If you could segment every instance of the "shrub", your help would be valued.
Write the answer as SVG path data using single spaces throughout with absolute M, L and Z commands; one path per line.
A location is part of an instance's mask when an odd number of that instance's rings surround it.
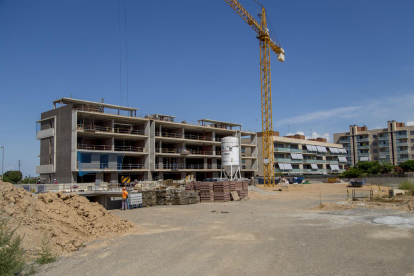
M 404 181 L 399 184 L 399 189 L 406 190 L 414 191 L 414 184 L 407 180 L 408 181 Z
M 357 178 L 362 176 L 363 175 L 362 171 L 355 167 L 353 167 L 349 169 L 351 170 L 345 171 L 340 175 L 340 177 L 345 178 Z
M 9 225 L 9 218 L 1 218 L 0 221 L 0 275 L 10 276 L 15 275 L 21 272 L 25 268 L 24 250 L 21 246 L 21 243 L 24 238 L 15 234 L 17 228 L 11 229 Z
M 41 242 L 41 251 L 38 253 L 39 257 L 36 261 L 37 263 L 41 264 L 45 264 L 53 262 L 56 260 L 56 257 L 52 252 L 49 242 L 49 238 L 46 232 Z

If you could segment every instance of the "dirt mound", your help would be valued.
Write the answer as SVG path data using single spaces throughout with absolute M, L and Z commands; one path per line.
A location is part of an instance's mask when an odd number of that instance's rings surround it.
M 76 250 L 81 247 L 87 242 L 116 233 L 123 232 L 128 229 L 134 227 L 134 224 L 126 220 L 121 219 L 107 211 L 99 203 L 91 203 L 84 197 L 75 194 L 53 193 L 40 194 L 37 199 L 31 193 L 21 189 L 15 188 L 12 184 L 0 182 L 0 214 L 9 216 L 12 226 L 19 226 L 17 233 L 24 236 L 23 245 L 27 251 L 29 256 L 33 256 L 40 248 L 41 241 L 46 234 L 49 238 L 53 251 L 59 254 Z

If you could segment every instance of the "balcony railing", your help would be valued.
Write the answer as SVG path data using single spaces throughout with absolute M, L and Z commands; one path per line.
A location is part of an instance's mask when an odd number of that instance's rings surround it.
M 389 140 L 389 137 L 387 136 L 381 136 L 383 137 L 379 136 L 378 135 L 378 140 Z
M 276 147 L 274 149 L 275 152 L 300 152 L 301 154 L 302 150 L 302 149 L 285 148 Z
M 141 153 L 145 152 L 145 148 L 141 147 L 124 146 L 115 146 L 115 151 L 122 151 L 139 152 L 143 152 Z
M 340 142 L 338 143 L 350 143 L 350 139 L 342 139 L 338 141 Z
M 160 164 L 155 164 L 155 169 L 159 169 L 161 167 L 162 169 L 173 170 L 194 169 L 205 169 L 204 164 L 162 164 L 162 166 L 158 165 Z M 217 167 L 218 167 L 219 170 L 219 164 Z
M 408 134 L 397 134 L 395 135 L 397 139 L 404 138 L 408 138 Z
M 173 133 L 163 132 L 156 132 L 155 135 L 161 137 L 176 138 L 184 138 L 184 135 L 182 134 Z
M 399 146 L 408 146 L 409 145 L 408 142 L 396 142 L 396 145 Z
M 327 163 L 327 161 L 323 160 L 307 159 L 303 159 L 303 163 Z
M 96 132 L 96 131 L 100 132 L 113 133 L 130 134 L 139 135 L 143 135 L 146 133 L 142 130 L 137 130 L 129 128 L 125 128 L 115 127 L 116 128 L 101 126 L 97 125 L 91 126 L 93 125 L 86 125 L 78 124 L 77 126 L 77 130 L 86 131 L 92 131 Z
M 368 145 L 364 145 L 366 146 L 357 146 L 358 149 L 368 149 L 371 147 Z
M 402 154 L 408 154 L 409 153 L 408 149 L 406 150 L 397 150 L 397 153 Z
M 357 155 L 360 156 L 368 156 L 371 154 L 368 152 L 358 152 Z
M 274 158 L 274 162 L 289 162 L 298 163 L 302 163 L 302 159 L 298 159 L 282 158 Z
M 105 151 L 111 151 L 112 149 L 112 145 L 92 145 L 82 144 L 78 144 L 77 147 L 78 149 L 83 150 L 88 150 Z
M 303 153 L 306 154 L 317 154 L 317 152 L 315 151 L 302 150 Z
M 389 143 L 384 143 L 386 144 L 378 144 L 378 147 L 381 148 L 385 147 L 389 147 Z
M 359 142 L 363 142 L 368 141 L 371 139 L 367 138 L 357 138 L 358 143 Z
M 145 166 L 145 164 L 118 164 L 118 169 L 125 170 L 139 170 L 146 169 Z

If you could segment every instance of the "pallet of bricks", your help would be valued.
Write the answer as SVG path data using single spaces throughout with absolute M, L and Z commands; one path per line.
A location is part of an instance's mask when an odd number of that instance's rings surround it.
M 205 203 L 214 201 L 214 194 L 213 190 L 214 186 L 213 183 L 215 182 L 195 182 L 194 184 L 194 188 L 197 194 L 199 194 L 200 200 L 200 202 Z
M 228 181 L 217 181 L 219 182 L 214 182 L 214 202 L 226 202 L 231 200 L 230 191 L 230 182 Z
M 138 208 L 143 207 L 143 204 L 142 193 L 140 193 L 130 192 L 128 196 L 129 209 Z
M 153 206 L 157 205 L 157 199 L 156 192 L 154 191 L 142 191 L 142 202 L 143 206 L 147 207 L 149 206 Z
M 248 196 L 248 182 L 246 181 L 229 181 L 230 189 L 230 191 L 237 191 L 238 195 L 240 198 L 241 199 L 247 198 Z
M 168 189 L 170 190 L 160 190 L 156 191 L 157 203 L 157 205 L 171 205 L 174 197 L 174 190 Z

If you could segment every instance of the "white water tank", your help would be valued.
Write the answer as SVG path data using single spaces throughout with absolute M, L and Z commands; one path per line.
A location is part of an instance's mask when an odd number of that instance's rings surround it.
M 236 137 L 224 137 L 221 141 L 221 160 L 222 166 L 227 175 L 231 177 L 238 171 L 240 167 L 240 163 L 239 161 L 240 157 L 239 144 L 239 139 Z

